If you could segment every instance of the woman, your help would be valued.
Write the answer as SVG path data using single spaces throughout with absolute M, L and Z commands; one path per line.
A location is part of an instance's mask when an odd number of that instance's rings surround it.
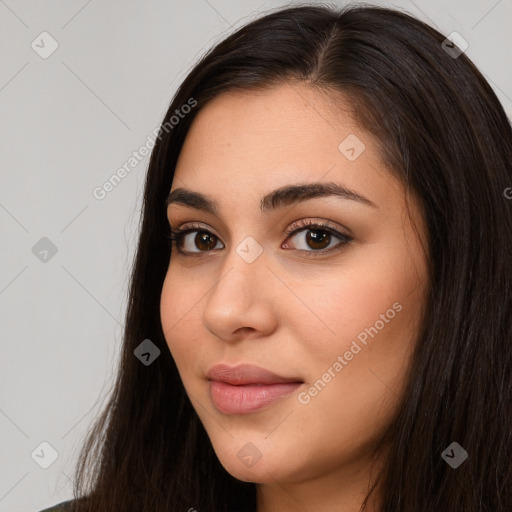
M 130 290 L 123 355 L 113 396 L 84 447 L 75 485 L 76 500 L 61 504 L 63 511 L 346 511 L 350 512 L 507 511 L 512 507 L 511 388 L 511 289 L 512 211 L 512 129 L 495 94 L 471 61 L 440 33 L 405 13 L 377 7 L 349 7 L 340 11 L 318 6 L 281 9 L 244 26 L 208 52 L 183 81 L 166 115 L 151 157 L 145 188 L 142 226 Z

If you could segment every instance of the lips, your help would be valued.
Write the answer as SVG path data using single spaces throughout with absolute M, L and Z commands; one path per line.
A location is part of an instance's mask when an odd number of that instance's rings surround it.
M 214 365 L 208 372 L 206 377 L 210 380 L 224 382 L 228 384 L 235 385 L 260 384 L 273 384 L 295 382 L 304 382 L 297 378 L 288 378 L 282 377 L 263 368 L 254 365 L 244 364 L 233 367 L 223 364 Z
M 304 383 L 301 379 L 294 377 L 283 377 L 263 368 L 254 365 L 244 364 L 233 367 L 223 364 L 212 366 L 207 373 L 207 377 L 210 382 L 210 396 L 216 408 L 224 414 L 249 414 L 257 411 L 289 395 Z

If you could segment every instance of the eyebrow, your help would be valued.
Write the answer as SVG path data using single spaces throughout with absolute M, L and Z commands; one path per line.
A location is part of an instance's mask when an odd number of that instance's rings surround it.
M 343 199 L 356 201 L 372 207 L 377 208 L 376 204 L 364 196 L 342 185 L 332 182 L 324 182 L 322 183 L 287 185 L 272 191 L 264 196 L 261 200 L 260 205 L 260 209 L 263 213 L 275 210 L 282 207 L 315 198 L 322 197 L 337 196 Z M 210 213 L 216 215 L 219 213 L 219 204 L 214 200 L 199 192 L 184 188 L 175 188 L 169 195 L 165 203 L 167 208 L 170 204 L 179 204 Z

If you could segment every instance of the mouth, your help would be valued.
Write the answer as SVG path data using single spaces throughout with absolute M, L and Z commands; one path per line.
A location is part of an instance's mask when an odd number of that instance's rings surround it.
M 215 407 L 224 414 L 249 414 L 260 410 L 282 399 L 291 394 L 305 382 L 295 377 L 290 378 L 281 376 L 258 366 L 244 364 L 233 367 L 223 364 L 212 366 L 207 373 L 209 384 L 210 397 Z

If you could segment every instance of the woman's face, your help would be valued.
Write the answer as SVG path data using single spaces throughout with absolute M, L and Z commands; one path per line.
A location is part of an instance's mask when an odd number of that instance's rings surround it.
M 246 481 L 282 484 L 324 478 L 356 478 L 366 468 L 371 450 L 391 420 L 401 396 L 411 352 L 419 328 L 427 290 L 426 263 L 418 233 L 425 237 L 425 229 L 418 205 L 412 201 L 409 218 L 403 188 L 380 163 L 374 139 L 339 110 L 335 112 L 327 97 L 304 85 L 289 84 L 259 92 L 237 92 L 220 95 L 199 112 L 189 132 L 178 161 L 171 192 L 186 188 L 188 194 L 175 195 L 167 210 L 172 229 L 193 228 L 173 250 L 161 296 L 161 316 L 163 331 L 190 399 L 209 436 L 219 460 L 234 477 Z M 220 371 L 210 380 L 208 370 L 219 364 L 230 366 L 255 365 L 281 378 L 273 378 L 259 370 Z M 293 187 L 328 184 L 339 187 L 338 194 L 313 193 Z M 190 194 L 202 194 L 217 207 L 208 211 L 205 204 Z M 323 227 L 310 227 L 304 220 Z

